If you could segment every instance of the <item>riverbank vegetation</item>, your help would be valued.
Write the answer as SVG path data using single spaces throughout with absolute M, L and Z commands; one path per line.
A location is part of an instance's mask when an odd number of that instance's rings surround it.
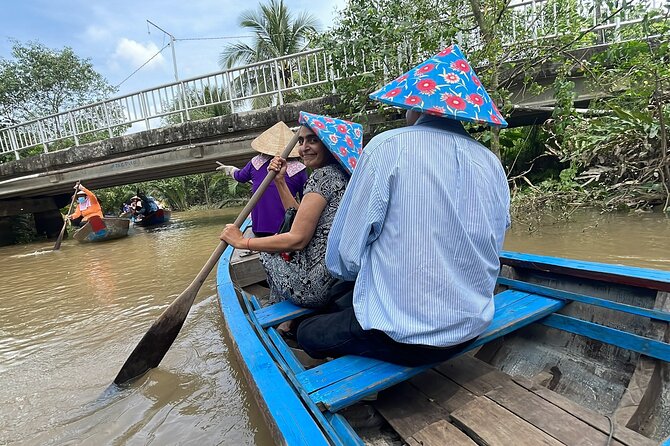
M 359 76 L 361 61 L 343 52 L 333 54 L 335 68 L 349 75 L 336 84 L 342 112 L 348 113 L 353 119 L 364 120 L 373 106 L 366 97 L 390 78 L 401 74 L 432 55 L 446 43 L 459 42 L 495 101 L 512 124 L 523 124 L 523 114 L 533 113 L 540 118 L 533 125 L 502 130 L 469 127 L 475 136 L 500 157 L 508 173 L 515 213 L 519 217 L 552 208 L 569 210 L 583 206 L 597 206 L 606 211 L 618 209 L 647 210 L 656 207 L 670 212 L 670 177 L 666 127 L 670 121 L 669 9 L 648 10 L 637 4 L 617 2 L 607 5 L 596 2 L 557 0 L 534 3 L 532 8 L 511 8 L 506 1 L 452 0 L 427 0 L 418 4 L 409 0 L 352 0 L 340 14 L 339 21 L 330 31 L 317 37 L 317 44 L 329 48 L 343 41 L 364 56 L 366 67 L 382 67 Z M 383 105 L 375 109 L 383 113 L 387 111 Z M 625 27 L 619 25 L 625 19 L 629 22 Z

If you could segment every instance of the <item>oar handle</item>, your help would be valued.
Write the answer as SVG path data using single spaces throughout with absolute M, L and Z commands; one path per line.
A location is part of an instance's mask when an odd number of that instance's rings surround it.
M 67 223 L 68 222 L 67 218 L 71 213 L 72 212 L 72 208 L 76 199 L 76 190 L 74 194 L 73 194 L 71 202 L 62 228 L 57 239 L 53 248 L 53 250 L 58 250 L 60 247 L 63 236 L 66 229 Z M 75 188 L 78 188 L 80 181 L 77 181 Z

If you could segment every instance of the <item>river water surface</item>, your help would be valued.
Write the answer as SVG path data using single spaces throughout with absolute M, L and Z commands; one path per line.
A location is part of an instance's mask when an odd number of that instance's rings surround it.
M 165 226 L 146 230 L 133 227 L 128 238 L 99 244 L 82 244 L 66 239 L 58 252 L 50 252 L 53 242 L 0 247 L 0 268 L 3 278 L 0 284 L 0 444 L 43 444 L 138 445 L 196 444 L 267 445 L 274 443 L 228 346 L 216 298 L 214 273 L 203 286 L 179 336 L 158 368 L 126 390 L 108 387 L 130 353 L 159 314 L 187 287 L 215 248 L 222 225 L 235 219 L 238 209 L 173 214 L 173 221 Z M 569 221 L 548 220 L 542 224 L 515 224 L 506 237 L 505 249 L 510 250 L 659 269 L 670 270 L 670 219 L 658 214 L 600 214 L 588 211 L 573 215 Z

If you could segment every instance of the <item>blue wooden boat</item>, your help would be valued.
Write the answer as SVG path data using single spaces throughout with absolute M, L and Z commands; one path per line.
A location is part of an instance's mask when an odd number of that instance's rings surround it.
M 350 355 L 318 364 L 308 361 L 276 331 L 277 324 L 311 312 L 285 302 L 269 306 L 261 305 L 268 290 L 262 286 L 265 276 L 256 254 L 228 248 L 219 262 L 217 280 L 220 305 L 233 349 L 254 395 L 278 444 L 301 445 L 421 444 L 426 445 L 575 445 L 579 444 L 626 445 L 670 445 L 670 272 L 509 252 L 501 254 L 502 267 L 496 291 L 496 313 L 490 328 L 466 349 L 444 363 L 421 367 L 407 367 Z M 356 408 L 372 408 L 371 417 L 377 421 L 371 426 L 356 418 Z
M 158 225 L 166 223 L 170 220 L 171 216 L 171 211 L 166 209 L 158 209 L 157 211 L 149 213 L 149 214 L 141 218 L 136 217 L 133 221 L 135 226 L 146 227 Z

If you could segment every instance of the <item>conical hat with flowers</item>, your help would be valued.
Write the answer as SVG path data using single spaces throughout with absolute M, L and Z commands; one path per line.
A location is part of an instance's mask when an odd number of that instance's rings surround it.
M 326 116 L 317 115 L 301 111 L 299 117 L 299 124 L 306 126 L 311 129 L 314 133 L 324 144 L 343 167 L 351 174 L 356 165 L 362 149 L 363 132 L 361 124 Z
M 497 127 L 506 127 L 507 123 L 502 116 L 481 83 L 479 79 L 457 45 L 452 45 L 370 95 L 371 98 L 390 105 L 448 118 L 475 123 L 488 123 Z

